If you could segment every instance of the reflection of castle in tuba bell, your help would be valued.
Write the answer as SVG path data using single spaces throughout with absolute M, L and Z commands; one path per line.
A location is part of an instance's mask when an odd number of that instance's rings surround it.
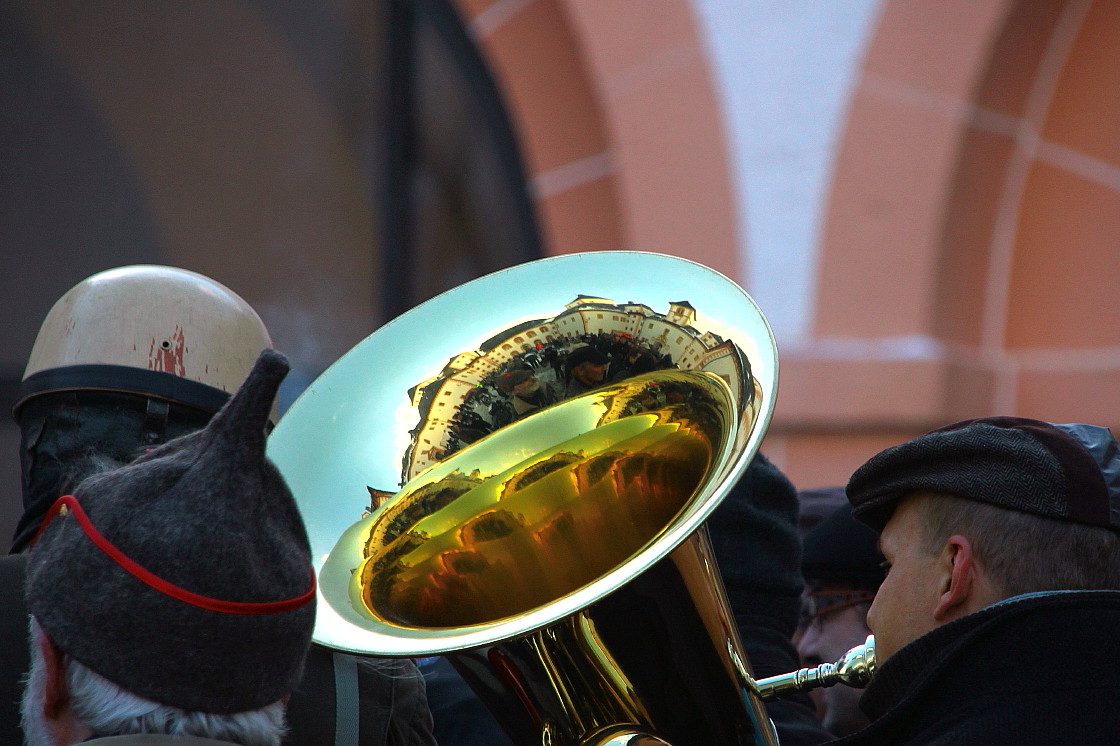
M 762 697 L 780 686 L 753 679 L 702 525 L 756 453 L 773 410 L 778 361 L 770 329 L 755 305 L 737 285 L 707 268 L 673 257 L 633 252 L 600 252 L 540 260 L 470 282 L 414 309 L 364 340 L 321 376 L 291 408 L 270 437 L 269 452 L 289 483 L 306 518 L 322 593 L 315 639 L 338 649 L 381 657 L 447 655 L 517 743 L 580 746 L 616 744 L 774 744 Z M 406 483 L 397 494 L 366 515 L 371 491 L 397 484 L 403 467 Z M 575 374 L 568 358 L 588 368 Z

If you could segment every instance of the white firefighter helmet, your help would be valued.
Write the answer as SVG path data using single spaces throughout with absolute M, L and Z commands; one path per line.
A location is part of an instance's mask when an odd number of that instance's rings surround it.
M 210 278 L 188 270 L 158 265 L 133 265 L 102 271 L 78 283 L 55 303 L 40 328 L 25 371 L 19 405 L 35 395 L 64 390 L 111 390 L 149 395 L 214 412 L 243 382 L 261 350 L 272 345 L 269 334 L 255 310 L 233 291 Z

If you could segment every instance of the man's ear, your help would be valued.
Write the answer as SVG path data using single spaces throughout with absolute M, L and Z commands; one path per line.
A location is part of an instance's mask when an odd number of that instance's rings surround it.
M 68 704 L 69 698 L 68 689 L 66 683 L 66 672 L 64 655 L 45 634 L 41 629 L 36 628 L 37 640 L 44 665 L 43 715 L 50 720 L 56 720 L 59 715 Z
M 946 623 L 972 611 L 971 606 L 972 597 L 976 589 L 976 568 L 973 550 L 968 539 L 960 535 L 954 535 L 945 540 L 939 559 L 943 573 L 941 591 L 934 613 L 934 619 L 940 623 Z

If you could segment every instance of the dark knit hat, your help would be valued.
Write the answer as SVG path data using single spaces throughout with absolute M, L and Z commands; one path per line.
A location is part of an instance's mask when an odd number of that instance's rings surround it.
M 842 505 L 849 505 L 846 495 L 844 486 L 832 486 L 799 490 L 797 494 L 799 506 L 798 523 L 798 528 L 803 537 L 826 517 L 833 513 Z
M 582 364 L 587 363 L 598 365 L 604 365 L 610 363 L 610 357 L 598 349 L 590 345 L 575 348 L 567 357 L 566 363 L 569 371 Z
M 920 489 L 957 496 L 1020 512 L 1120 530 L 1120 446 L 1107 428 L 1081 424 L 1055 424 L 1018 417 L 991 417 L 954 423 L 877 454 L 853 473 L 846 490 L 856 518 L 880 531 L 889 519 L 898 499 Z
M 283 698 L 298 684 L 316 613 L 308 537 L 291 494 L 275 466 L 265 458 L 265 429 L 273 399 L 289 367 L 285 358 L 272 350 L 263 351 L 242 387 L 204 429 L 168 442 L 125 467 L 89 477 L 48 514 L 47 524 L 30 553 L 26 591 L 28 608 L 57 648 L 133 694 L 184 710 L 222 714 L 254 710 Z
M 805 535 L 803 548 L 802 573 L 806 580 L 822 584 L 840 584 L 858 589 L 876 590 L 884 579 L 883 557 L 878 548 L 878 533 L 853 518 L 851 505 L 844 503 L 824 518 Z

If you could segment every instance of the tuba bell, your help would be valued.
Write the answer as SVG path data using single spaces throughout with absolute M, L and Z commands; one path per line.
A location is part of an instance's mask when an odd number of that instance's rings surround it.
M 572 746 L 776 744 L 762 696 L 802 686 L 804 681 L 758 686 L 742 647 L 703 524 L 755 455 L 772 414 L 777 384 L 777 355 L 772 333 L 757 306 L 736 284 L 706 267 L 674 257 L 638 252 L 596 252 L 543 259 L 480 278 L 422 304 L 367 337 L 320 376 L 289 409 L 269 438 L 268 453 L 289 483 L 305 519 L 319 581 L 320 597 L 314 640 L 355 654 L 418 658 L 445 654 L 517 744 Z

